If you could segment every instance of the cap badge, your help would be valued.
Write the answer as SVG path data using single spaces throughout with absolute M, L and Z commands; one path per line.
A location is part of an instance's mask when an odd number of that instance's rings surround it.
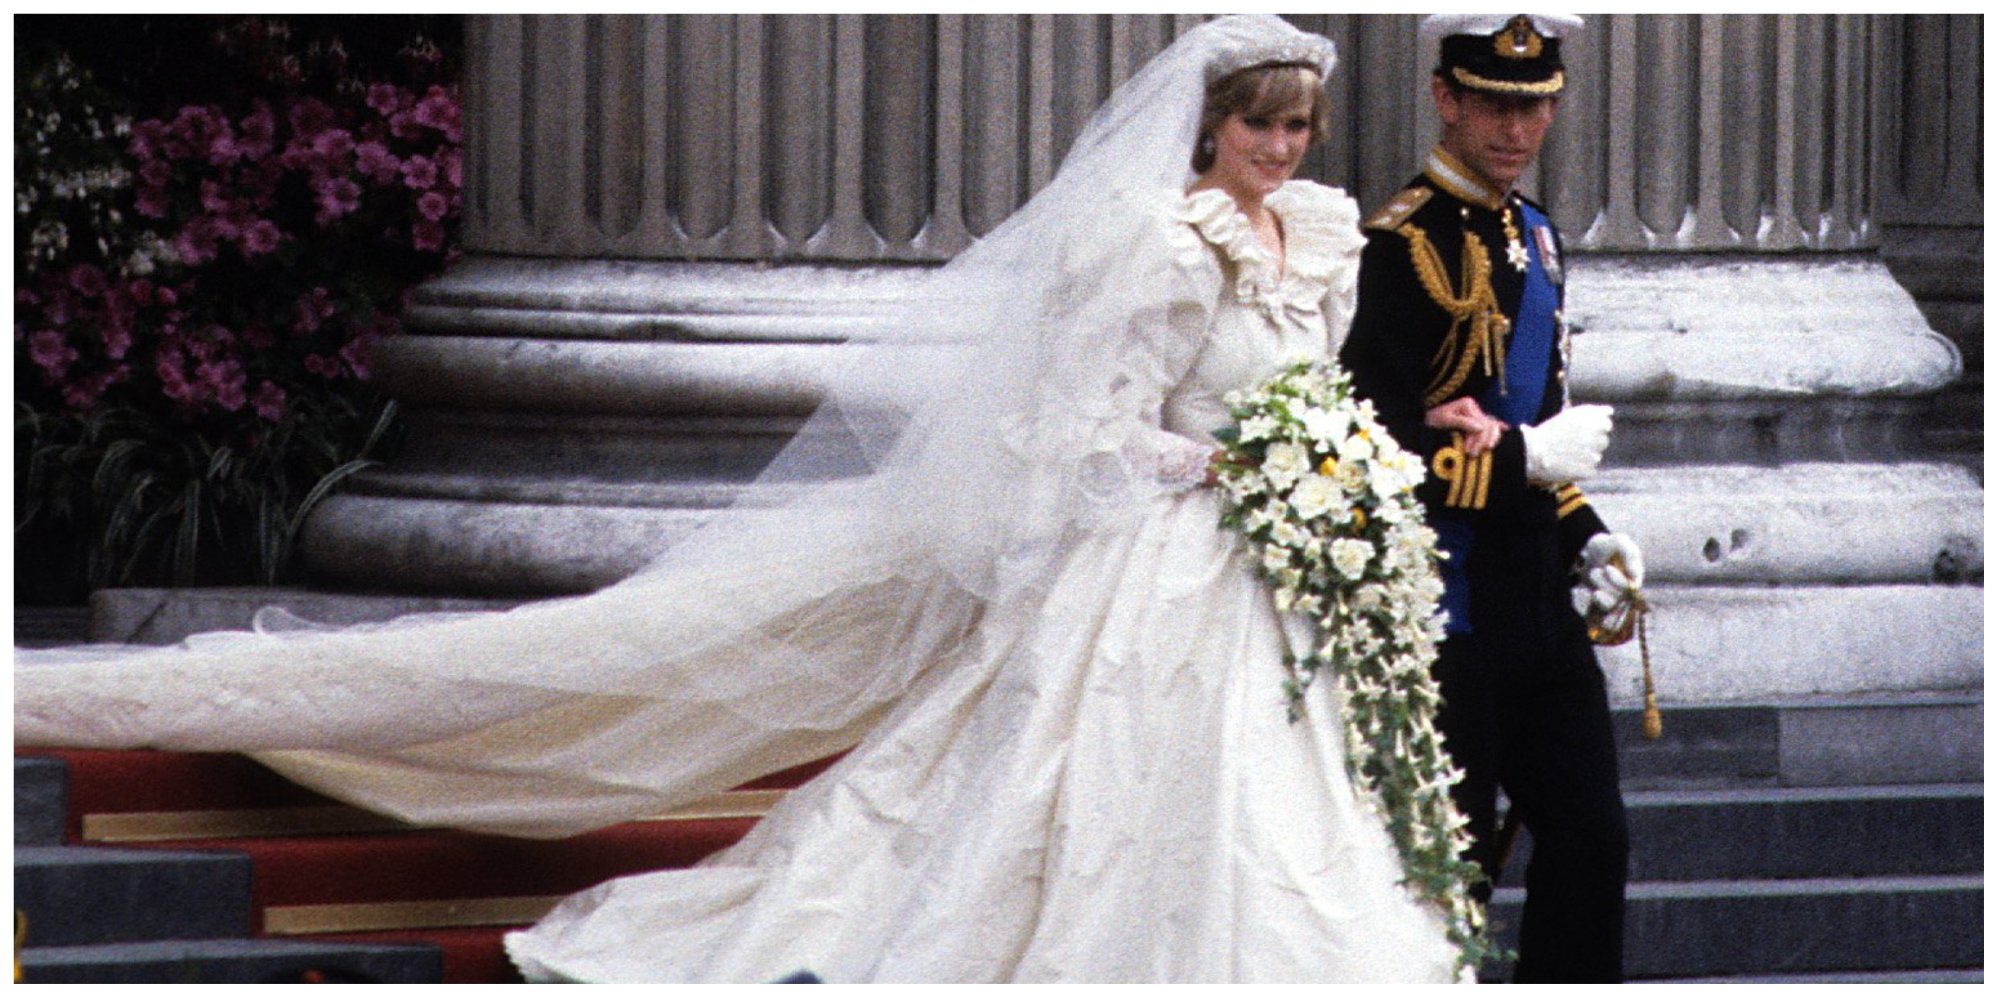
M 1503 58 L 1512 59 L 1538 59 L 1542 53 L 1542 36 L 1535 30 L 1532 20 L 1526 15 L 1515 15 L 1495 37 L 1494 47 L 1497 54 Z

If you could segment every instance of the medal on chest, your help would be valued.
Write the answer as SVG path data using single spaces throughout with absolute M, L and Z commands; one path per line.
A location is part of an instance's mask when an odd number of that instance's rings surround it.
M 1508 263 L 1518 272 L 1525 274 L 1528 267 L 1529 259 L 1526 247 L 1522 240 L 1519 230 L 1514 221 L 1514 209 L 1511 204 L 1502 206 L 1500 215 L 1504 231 L 1507 238 L 1506 251 Z
M 1544 269 L 1551 284 L 1559 285 L 1563 284 L 1563 269 L 1553 232 L 1548 226 L 1536 226 L 1533 231 Z

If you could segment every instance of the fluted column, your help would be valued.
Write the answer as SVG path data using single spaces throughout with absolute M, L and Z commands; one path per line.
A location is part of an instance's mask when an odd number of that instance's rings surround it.
M 580 258 L 869 261 L 945 259 L 998 222 L 1047 181 L 1088 114 L 1115 85 L 1198 18 L 1186 15 L 659 15 L 602 17 L 516 15 L 474 18 L 469 35 L 477 77 L 467 91 L 473 134 L 465 244 L 474 253 Z M 1977 48 L 1977 32 L 1925 28 L 1932 19 L 1852 15 L 1606 15 L 1568 45 L 1572 84 L 1546 153 L 1529 181 L 1582 250 L 1844 250 L 1871 246 L 1871 193 L 1890 208 L 1978 197 L 1977 161 L 1946 137 L 1978 129 L 1977 101 L 1946 102 L 1950 62 Z M 1430 59 L 1414 50 L 1415 15 L 1298 17 L 1341 43 L 1344 64 L 1331 84 L 1341 125 L 1307 170 L 1373 204 L 1394 191 L 1436 136 L 1425 80 Z M 1905 108 L 1952 108 L 1902 129 Z M 1889 182 L 1867 189 L 1871 166 Z

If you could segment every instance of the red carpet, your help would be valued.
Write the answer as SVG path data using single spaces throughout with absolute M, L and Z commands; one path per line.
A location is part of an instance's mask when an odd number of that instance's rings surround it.
M 345 831 L 259 836 L 172 835 L 201 827 L 155 817 L 173 839 L 121 840 L 120 846 L 236 850 L 254 859 L 253 903 L 260 932 L 351 941 L 436 943 L 444 948 L 446 981 L 466 984 L 519 981 L 500 949 L 500 937 L 510 926 L 407 926 L 448 922 L 469 901 L 564 895 L 623 874 L 684 867 L 736 841 L 756 822 L 753 818 L 686 818 L 626 824 L 554 842 L 437 830 Z M 93 824 L 136 813 L 199 812 L 254 815 L 253 811 L 333 805 L 329 799 L 296 786 L 246 758 L 232 755 L 135 751 L 17 750 L 19 756 L 62 757 L 72 768 L 66 836 L 73 843 L 92 843 L 83 839 L 83 816 L 93 816 Z M 830 760 L 772 775 L 744 787 L 769 790 L 792 788 L 825 768 Z M 329 922 L 345 933 L 311 933 Z M 298 907 L 362 906 L 336 911 Z M 505 918 L 488 913 L 479 923 Z M 364 904 L 406 904 L 386 908 Z

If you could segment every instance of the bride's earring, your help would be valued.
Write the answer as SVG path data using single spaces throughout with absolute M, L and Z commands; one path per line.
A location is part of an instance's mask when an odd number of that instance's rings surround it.
M 1198 149 L 1203 158 L 1211 158 L 1215 155 L 1216 149 L 1215 141 L 1213 136 L 1204 136 L 1199 140 Z

